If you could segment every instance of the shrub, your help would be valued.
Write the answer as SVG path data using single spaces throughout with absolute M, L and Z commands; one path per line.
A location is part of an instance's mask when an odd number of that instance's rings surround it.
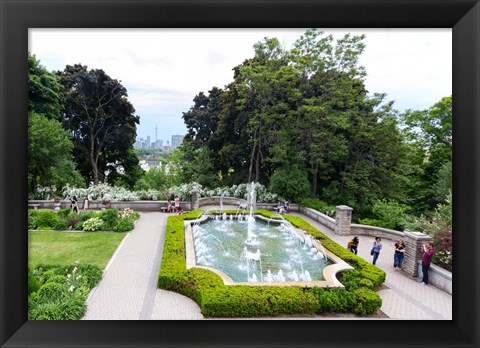
M 110 208 L 102 211 L 99 216 L 104 222 L 104 229 L 107 230 L 111 230 L 118 218 L 118 209 Z
M 87 220 L 83 223 L 83 230 L 86 231 L 97 231 L 101 229 L 104 225 L 104 221 L 101 219 L 97 217 L 94 217 Z
M 72 212 L 71 208 L 65 208 L 61 209 L 57 211 L 57 215 L 60 217 L 65 218 L 71 213 L 72 213 Z
M 64 295 L 68 290 L 68 286 L 64 278 L 63 283 L 59 283 L 55 281 L 50 281 L 45 283 L 35 294 L 38 301 L 45 302 L 49 301 L 62 299 Z
M 382 303 L 382 299 L 380 297 L 377 293 L 370 289 L 364 288 L 360 288 L 356 290 L 355 289 L 354 293 L 356 297 L 356 304 L 354 309 L 354 313 L 361 315 L 370 314 L 374 312 L 381 307 Z
M 38 225 L 37 220 L 37 210 L 28 210 L 28 229 L 37 229 Z
M 277 287 L 223 286 L 219 286 L 202 292 L 202 300 L 201 304 L 202 312 L 205 316 L 218 317 L 241 317 L 264 316 L 270 316 L 282 314 L 310 314 L 314 313 L 318 306 L 315 296 L 299 287 L 291 287 L 281 288 Z
M 317 298 L 318 306 L 317 313 L 351 312 L 355 305 L 356 301 L 356 297 L 354 293 L 348 291 L 337 289 L 326 289 L 315 287 L 309 291 Z
M 35 217 L 37 228 L 42 229 L 53 229 L 58 220 L 58 217 L 56 213 L 50 210 L 38 210 L 36 215 Z
M 358 220 L 363 224 L 370 224 L 375 226 L 382 227 L 390 229 L 403 230 L 407 222 L 407 218 L 406 211 L 408 210 L 408 206 L 402 205 L 395 201 L 391 200 L 384 200 L 379 200 L 373 204 L 372 209 L 372 215 L 373 219 L 368 219 Z
M 331 205 L 325 202 L 318 199 L 312 198 L 304 198 L 300 200 L 300 205 L 306 207 L 316 210 L 326 215 L 331 217 L 335 217 L 336 213 L 336 207 L 335 205 Z
M 29 269 L 28 272 L 28 294 L 30 294 L 39 290 L 42 284 L 42 283 L 40 279 L 33 271 Z
M 115 232 L 124 232 L 133 230 L 134 226 L 134 221 L 131 219 L 118 219 L 118 220 L 114 222 L 112 229 Z
M 59 218 L 55 223 L 53 227 L 54 230 L 63 231 L 63 230 L 67 230 L 69 227 L 69 225 L 67 221 Z
M 69 228 L 74 229 L 81 220 L 80 215 L 76 213 L 71 211 L 65 218 L 66 223 Z
M 85 302 L 88 296 L 89 291 L 100 281 L 102 275 L 102 271 L 98 266 L 87 264 L 81 264 L 76 262 L 66 266 L 58 265 L 39 265 L 31 273 L 42 281 L 44 281 L 43 285 L 35 292 L 31 292 L 28 299 L 29 304 L 28 313 L 28 319 L 33 320 L 77 320 L 82 318 L 86 311 L 86 306 Z M 74 288 L 71 287 L 75 284 Z
M 86 295 L 82 292 L 72 292 L 64 291 L 60 298 L 42 298 L 36 295 L 39 293 L 35 293 L 29 297 L 29 301 L 28 320 L 77 320 L 82 318 L 86 311 Z

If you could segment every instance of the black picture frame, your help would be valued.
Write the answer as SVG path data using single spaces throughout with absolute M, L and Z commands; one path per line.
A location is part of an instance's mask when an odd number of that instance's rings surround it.
M 0 346 L 5 347 L 283 347 L 454 347 L 479 347 L 479 305 L 479 189 L 480 43 L 480 6 L 478 1 L 421 0 L 417 1 L 379 0 L 295 0 L 232 1 L 210 0 L 116 1 L 0 0 L 1 50 L 0 73 L 0 251 Z M 253 320 L 153 321 L 27 321 L 27 265 L 28 253 L 26 216 L 27 208 L 27 57 L 29 28 L 89 28 L 239 28 L 243 27 L 268 28 L 282 27 L 299 28 L 453 28 L 453 154 L 454 244 L 455 268 L 453 287 L 454 304 L 453 321 L 343 320 Z

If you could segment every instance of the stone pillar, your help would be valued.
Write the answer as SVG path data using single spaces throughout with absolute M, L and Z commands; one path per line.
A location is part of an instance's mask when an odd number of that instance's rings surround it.
M 337 206 L 336 208 L 336 212 L 335 231 L 334 229 L 335 234 L 340 235 L 350 235 L 351 220 L 352 212 L 353 208 L 346 206 L 342 205 L 344 206 Z
M 199 203 L 200 195 L 200 191 L 199 191 L 195 189 L 191 191 L 191 210 L 194 210 L 199 209 Z
M 425 244 L 433 240 L 431 237 L 423 233 L 419 232 L 409 232 L 405 231 L 405 246 L 404 259 L 402 267 L 402 270 L 409 275 L 413 277 L 418 277 L 418 272 L 419 262 L 421 261 L 422 255 L 421 248 L 422 244 Z

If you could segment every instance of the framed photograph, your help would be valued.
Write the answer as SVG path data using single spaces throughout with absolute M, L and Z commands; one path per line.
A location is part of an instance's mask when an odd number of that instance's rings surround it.
M 0 46 L 0 252 L 0 347 L 7 347 L 305 347 L 369 347 L 374 346 L 431 347 L 479 347 L 480 339 L 477 330 L 479 326 L 479 238 L 478 234 L 479 180 L 480 74 L 480 4 L 476 1 L 448 2 L 436 0 L 421 0 L 413 2 L 349 0 L 331 1 L 325 0 L 285 1 L 197 0 L 174 1 L 170 0 L 34 1 L 14 1 L 0 0 L 1 19 Z M 415 321 L 374 318 L 355 320 L 209 320 L 70 321 L 28 321 L 27 316 L 27 270 L 28 262 L 27 197 L 28 134 L 27 89 L 29 30 L 58 29 L 76 29 L 87 28 L 121 30 L 132 28 L 191 29 L 227 30 L 237 28 L 359 28 L 370 29 L 401 28 L 424 29 L 451 28 L 453 41 L 453 58 L 453 197 L 455 272 L 453 283 L 453 320 L 433 320 Z

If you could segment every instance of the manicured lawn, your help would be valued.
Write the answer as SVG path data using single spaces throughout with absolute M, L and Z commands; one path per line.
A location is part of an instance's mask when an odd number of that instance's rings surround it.
M 103 270 L 124 237 L 127 233 L 109 232 L 83 232 L 79 233 L 71 232 L 29 232 L 29 266 L 34 267 L 39 264 L 68 264 L 77 261 L 81 263 L 87 263 L 99 266 Z

